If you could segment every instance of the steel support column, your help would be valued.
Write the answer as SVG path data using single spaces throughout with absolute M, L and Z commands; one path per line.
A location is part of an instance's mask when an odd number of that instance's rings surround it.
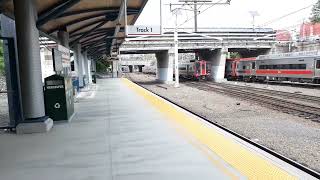
M 84 70 L 83 72 L 83 59 L 81 51 L 81 46 L 80 44 L 76 44 L 75 49 L 75 64 L 74 62 L 75 70 L 77 67 L 77 73 L 79 80 L 79 86 L 80 88 L 84 87 L 83 74 Z
M 69 48 L 69 34 L 68 32 L 64 30 L 60 30 L 59 32 L 58 30 L 58 38 L 59 40 L 61 45 L 67 48 Z
M 88 58 L 88 54 L 86 50 L 83 54 L 83 63 L 84 67 L 85 81 L 86 81 L 85 84 L 91 83 L 89 81 L 89 68 L 88 63 L 89 65 L 88 60 L 89 62 Z
M 44 98 L 43 94 L 41 66 L 40 54 L 39 45 L 39 32 L 36 26 L 37 14 L 34 0 L 14 0 L 14 7 L 16 28 L 17 40 L 18 53 L 20 77 L 21 91 L 23 111 L 25 122 L 35 122 L 35 126 L 29 125 L 22 126 L 17 127 L 17 132 L 22 133 L 45 132 L 51 129 L 52 125 L 52 120 L 48 119 L 45 115 Z

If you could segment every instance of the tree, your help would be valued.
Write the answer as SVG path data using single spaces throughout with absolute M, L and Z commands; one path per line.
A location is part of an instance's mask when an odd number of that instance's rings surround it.
M 241 55 L 237 52 L 231 52 L 230 54 L 230 58 L 233 59 L 237 58 L 241 58 Z
M 3 75 L 4 75 L 5 71 L 4 63 L 3 50 L 3 44 L 1 39 L 0 42 L 0 76 Z
M 319 0 L 315 3 L 317 4 L 314 4 L 312 9 L 310 21 L 314 24 L 316 23 L 320 23 L 320 0 Z

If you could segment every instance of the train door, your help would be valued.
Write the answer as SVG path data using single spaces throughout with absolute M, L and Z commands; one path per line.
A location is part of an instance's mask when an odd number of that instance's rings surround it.
M 201 66 L 201 75 L 206 75 L 206 62 L 204 61 L 202 61 L 200 62 Z
M 252 62 L 251 67 L 251 71 L 252 69 L 251 75 L 255 75 L 256 69 L 256 62 Z
M 239 61 L 234 61 L 232 64 L 232 75 L 233 77 L 237 77 L 238 75 L 237 70 L 238 72 L 239 65 Z
M 320 79 L 320 59 L 315 59 L 315 77 Z

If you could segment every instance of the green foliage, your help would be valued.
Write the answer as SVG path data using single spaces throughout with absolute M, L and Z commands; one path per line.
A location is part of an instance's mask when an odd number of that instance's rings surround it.
M 320 0 L 318 0 L 314 6 L 313 6 L 311 14 L 310 21 L 313 23 L 320 23 Z
M 230 54 L 230 58 L 233 59 L 237 58 L 241 58 L 241 55 L 237 52 L 231 52 Z
M 105 62 L 97 61 L 96 64 L 96 68 L 97 72 L 101 73 L 106 72 L 107 72 L 108 66 L 107 68 L 107 64 L 103 63 Z
M 3 48 L 3 44 L 1 40 L 0 41 L 0 75 L 4 75 L 5 71 L 4 63 Z

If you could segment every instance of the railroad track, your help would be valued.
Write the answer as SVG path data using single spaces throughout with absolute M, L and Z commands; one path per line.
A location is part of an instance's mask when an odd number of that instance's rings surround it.
M 302 104 L 275 97 L 261 94 L 257 93 L 248 93 L 248 91 L 240 89 L 236 89 L 228 87 L 224 87 L 209 83 L 194 82 L 184 83 L 187 85 L 192 85 L 190 86 L 195 87 L 198 89 L 207 91 L 211 91 L 239 98 L 244 100 L 248 100 L 259 104 L 266 107 L 279 111 L 297 116 L 312 120 L 316 122 L 320 122 L 320 108 L 304 104 Z
M 255 81 L 251 82 L 253 81 L 241 81 L 239 82 L 244 82 L 258 84 L 272 84 L 281 86 L 298 87 L 310 89 L 320 89 L 320 84 L 308 83 L 291 82 L 279 81 L 265 81 L 261 82 Z M 238 82 L 235 80 L 230 80 L 230 82 Z
M 234 85 L 230 84 L 220 83 L 208 82 L 208 84 L 211 84 L 219 86 L 226 88 L 239 89 L 245 91 L 246 91 L 249 93 L 257 93 L 267 95 L 276 96 L 289 99 L 301 101 L 308 102 L 320 105 L 320 97 L 307 95 L 294 93 L 286 92 L 275 90 L 264 89 L 260 88 L 244 86 Z

